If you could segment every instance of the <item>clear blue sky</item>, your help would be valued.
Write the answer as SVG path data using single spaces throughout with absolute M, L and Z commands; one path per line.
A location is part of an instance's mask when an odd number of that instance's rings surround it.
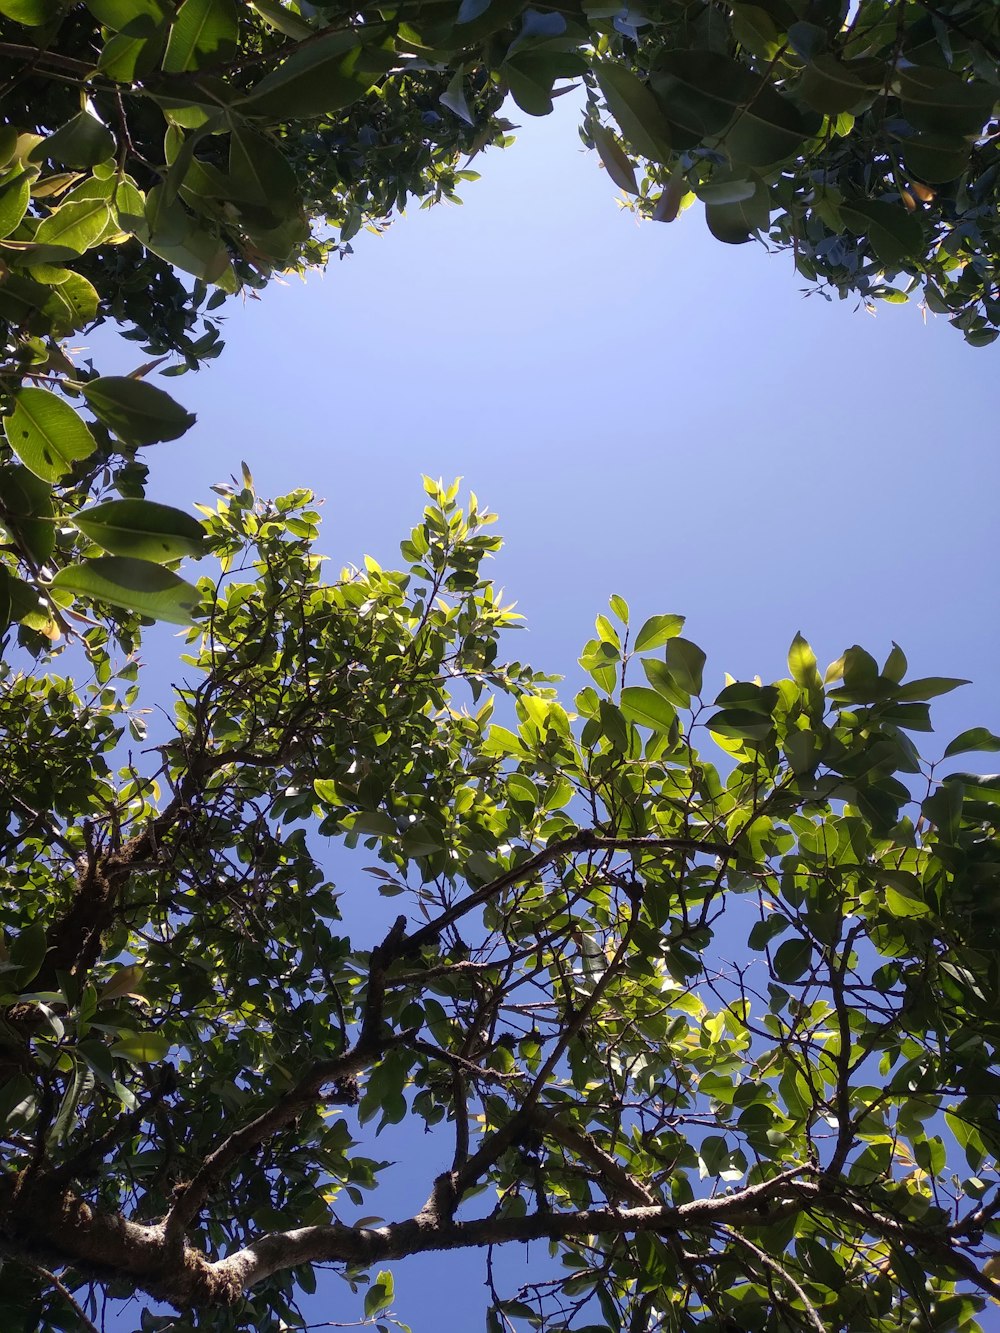
M 708 690 L 724 676 L 783 675 L 787 645 L 798 629 L 811 639 L 823 664 L 857 641 L 880 657 L 899 641 L 916 673 L 972 677 L 974 684 L 934 705 L 939 736 L 919 738 L 929 753 L 972 724 L 1000 729 L 996 679 L 998 609 L 996 351 L 970 349 L 944 321 L 910 307 L 881 307 L 877 318 L 804 292 L 788 255 L 768 256 L 760 246 L 726 247 L 710 238 L 697 205 L 674 225 L 638 224 L 615 206 L 616 188 L 578 141 L 574 108 L 564 98 L 553 117 L 525 124 L 513 149 L 476 160 L 484 179 L 464 189 L 465 207 L 412 212 L 381 238 L 360 236 L 354 257 L 305 283 L 276 284 L 229 318 L 224 356 L 203 372 L 163 383 L 200 418 L 190 436 L 152 451 L 155 498 L 187 506 L 247 460 L 264 494 L 308 485 L 326 500 L 323 548 L 336 568 L 369 552 L 388 565 L 424 504 L 419 474 L 459 476 L 499 513 L 508 544 L 496 571 L 530 625 L 515 654 L 578 685 L 577 654 L 612 591 L 627 597 L 637 617 L 660 611 L 687 614 L 687 633 L 709 652 Z M 396 1266 L 397 1309 L 417 1333 L 463 1333 L 483 1326 L 482 1262 L 419 1258 Z M 306 1305 L 314 1319 L 350 1319 L 339 1281 Z M 428 1154 L 412 1136 L 396 1147 L 385 1134 L 372 1155 Z M 126 369 L 135 345 L 121 344 L 114 355 Z M 177 675 L 162 658 L 163 680 Z

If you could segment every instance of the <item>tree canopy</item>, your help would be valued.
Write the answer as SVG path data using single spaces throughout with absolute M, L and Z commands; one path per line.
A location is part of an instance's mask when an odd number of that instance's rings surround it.
M 998 127 L 1000 12 L 990 0 L 763 0 L 758 4 L 681 0 L 623 6 L 580 2 L 537 8 L 519 0 L 406 0 L 375 6 L 223 0 L 0 0 L 0 333 L 0 408 L 7 418 L 0 472 L 0 518 L 6 538 L 0 570 L 0 615 L 30 647 L 65 630 L 65 613 L 77 598 L 98 597 L 131 615 L 184 619 L 196 598 L 170 566 L 201 541 L 182 514 L 142 505 L 145 471 L 137 450 L 182 435 L 193 419 L 148 377 L 166 356 L 169 374 L 195 368 L 221 351 L 219 312 L 230 294 L 264 285 L 271 273 L 325 263 L 364 225 L 379 227 L 408 204 L 453 198 L 482 149 L 510 142 L 513 125 L 500 111 L 545 115 L 559 94 L 582 86 L 586 102 L 581 132 L 633 209 L 663 223 L 696 201 L 721 242 L 761 241 L 789 252 L 794 269 L 821 290 L 868 303 L 918 298 L 981 346 L 998 336 Z M 129 377 L 102 376 L 89 361 L 75 362 L 64 341 L 106 320 L 143 345 L 143 360 Z
M 911 735 L 929 731 L 929 701 L 963 682 L 912 678 L 896 645 L 882 664 L 855 645 L 822 675 L 807 641 L 793 638 L 786 679 L 706 685 L 705 658 L 673 613 L 634 624 L 616 595 L 579 659 L 591 682 L 567 708 L 550 679 L 511 659 L 506 644 L 517 617 L 501 603 L 483 565 L 498 545 L 488 512 L 437 482 L 395 572 L 370 561 L 327 582 L 309 493 L 260 502 L 248 473 L 203 513 L 214 574 L 201 578 L 172 730 L 147 749 L 136 657 L 122 658 L 106 625 L 87 630 L 89 683 L 4 666 L 0 705 L 3 866 L 0 1050 L 0 1322 L 13 1333 L 96 1327 L 104 1295 L 143 1294 L 181 1313 L 144 1312 L 141 1327 L 275 1330 L 301 1326 L 295 1303 L 325 1269 L 343 1278 L 343 1314 L 385 1325 L 394 1299 L 393 1261 L 437 1249 L 493 1251 L 509 1242 L 549 1242 L 521 1290 L 501 1290 L 491 1262 L 487 1329 L 871 1332 L 976 1330 L 976 1314 L 1000 1297 L 1000 1119 L 998 1113 L 1000 778 L 953 770 L 960 755 L 1000 749 L 1000 739 L 979 727 L 954 738 L 933 763 L 919 757 Z M 385 1220 L 379 1203 L 398 1135 L 416 1123 L 429 1132 L 408 1177 L 422 1169 L 424 1205 L 411 1216 Z M 329 880 L 329 841 L 354 849 L 337 886 Z M 393 900 L 376 929 L 378 895 Z
M 331 1268 L 371 1321 L 390 1318 L 393 1261 L 435 1249 L 487 1251 L 489 1333 L 529 1324 L 555 1331 L 969 1330 L 999 1290 L 997 865 L 1000 778 L 953 770 L 956 756 L 1000 749 L 1000 738 L 975 727 L 926 762 L 910 737 L 929 730 L 928 701 L 961 682 L 909 678 L 898 647 L 882 663 L 854 646 L 822 676 L 806 640 L 794 637 L 787 680 L 705 686 L 705 658 L 673 613 L 634 626 L 617 596 L 580 658 L 592 681 L 571 703 L 505 648 L 513 621 L 482 565 L 498 544 L 484 510 L 438 482 L 394 572 L 370 562 L 327 581 L 309 494 L 261 502 L 247 470 L 200 519 L 145 498 L 143 450 L 183 436 L 194 417 L 150 377 L 195 369 L 221 351 L 219 316 L 228 297 L 346 252 L 359 227 L 381 227 L 408 203 L 453 198 L 482 150 L 510 141 L 512 111 L 545 115 L 563 90 L 585 88 L 583 135 L 634 209 L 663 223 L 697 200 L 718 239 L 783 247 L 810 283 L 867 302 L 918 296 L 980 346 L 996 338 L 998 9 L 978 0 L 777 0 L 531 8 L 519 0 L 406 0 L 376 8 L 261 0 L 0 0 L 0 410 L 0 737 L 0 856 L 0 1322 L 15 1333 L 95 1326 L 103 1296 L 148 1296 L 142 1328 L 276 1329 L 297 1325 L 296 1299 Z M 156 618 L 186 627 L 188 653 L 169 734 L 147 737 L 137 647 Z M 388 1222 L 378 1211 L 394 1134 L 426 1126 L 424 1205 Z M 106 376 L 65 341 L 110 320 L 142 348 L 134 373 Z M 547 1241 L 552 1266 L 510 1292 L 493 1275 L 495 1247 Z M 352 854 L 345 882 L 331 883 L 330 841 Z M 403 910 L 375 928 L 382 896 Z

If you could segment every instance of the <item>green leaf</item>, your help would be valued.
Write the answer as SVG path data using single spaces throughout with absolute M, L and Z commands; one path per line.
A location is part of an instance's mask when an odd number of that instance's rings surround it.
M 770 166 L 794 157 L 799 153 L 803 139 L 817 132 L 822 122 L 819 117 L 808 117 L 789 100 L 765 84 L 749 103 L 741 106 L 732 125 L 721 138 L 720 145 L 732 162 L 758 167 Z
M 756 181 L 752 195 L 726 203 L 707 203 L 705 217 L 709 229 L 717 239 L 727 244 L 742 244 L 750 240 L 755 233 L 767 231 L 770 225 L 770 199 L 768 189 L 761 183 Z
M 966 771 L 947 775 L 942 781 L 946 784 L 961 784 L 965 790 L 965 794 L 969 799 L 984 801 L 995 804 L 1000 804 L 1000 774 L 977 775 Z
M 157 1032 L 142 1033 L 125 1035 L 111 1047 L 111 1053 L 124 1058 L 133 1064 L 144 1063 L 156 1063 L 164 1059 L 171 1045 L 167 1037 Z
M 774 912 L 769 916 L 756 922 L 750 932 L 748 940 L 749 947 L 754 950 L 763 951 L 776 936 L 784 932 L 791 924 L 788 918 L 781 912 Z
M 702 140 L 726 153 L 732 162 L 755 166 L 773 165 L 797 154 L 804 138 L 818 131 L 822 120 L 811 113 L 804 113 L 743 64 L 712 51 L 678 50 L 661 55 L 650 83 L 668 120 L 681 131 L 688 147 Z
M 754 55 L 766 60 L 771 60 L 776 54 L 780 45 L 779 33 L 772 18 L 765 9 L 751 4 L 739 3 L 732 6 L 732 24 L 734 36 L 738 42 Z
M 65 279 L 52 286 L 42 311 L 50 318 L 52 332 L 57 336 L 62 336 L 82 328 L 96 318 L 100 296 L 96 289 L 83 275 L 67 271 Z
M 595 67 L 594 71 L 608 107 L 621 129 L 625 139 L 642 157 L 667 165 L 671 159 L 670 128 L 655 97 L 648 87 L 622 63 L 600 62 Z
M 685 617 L 677 615 L 656 615 L 647 619 L 641 627 L 635 639 L 634 648 L 637 652 L 651 651 L 664 645 L 670 639 L 678 635 L 685 624 Z
M 0 184 L 0 239 L 9 236 L 21 222 L 27 210 L 30 199 L 31 183 L 35 172 L 16 167 Z
M 462 0 L 456 21 L 459 25 L 473 22 L 484 14 L 490 8 L 491 0 Z
M 701 201 L 708 204 L 725 205 L 742 203 L 753 198 L 760 188 L 760 181 L 740 177 L 732 178 L 726 172 L 712 177 L 709 181 L 695 185 L 694 192 Z
M 134 83 L 144 78 L 154 71 L 160 63 L 169 31 L 166 22 L 150 32 L 132 33 L 118 33 L 111 36 L 105 44 L 98 62 L 100 71 L 114 81 L 122 83 Z
M 828 116 L 836 116 L 843 112 L 857 115 L 868 109 L 876 97 L 878 89 L 867 84 L 832 54 L 820 53 L 807 63 L 798 85 L 798 94 L 814 110 Z
M 302 209 L 295 174 L 283 153 L 270 139 L 244 126 L 234 126 L 230 139 L 229 178 L 235 197 L 242 197 L 268 204 L 278 221 L 288 212 L 296 212 Z
M 50 618 L 47 610 L 40 600 L 34 589 L 20 579 L 13 577 L 5 566 L 0 565 L 0 630 L 13 623 L 22 622 L 41 628 Z
M 908 666 L 906 655 L 897 643 L 893 642 L 893 646 L 882 669 L 882 675 L 887 679 L 898 683 L 902 681 Z
M 916 258 L 923 254 L 924 234 L 922 223 L 917 215 L 907 212 L 902 202 L 895 204 L 880 201 L 860 200 L 845 200 L 840 206 L 840 214 L 848 230 L 856 236 L 867 237 L 878 258 L 889 267 L 897 266 L 908 258 Z
M 90 456 L 96 448 L 96 441 L 86 425 L 69 404 L 48 390 L 28 386 L 14 394 L 14 410 L 3 422 L 7 438 L 14 452 L 30 471 L 45 482 L 56 483 L 69 474 L 75 462 Z
M 77 1108 L 84 1092 L 92 1082 L 93 1076 L 87 1066 L 83 1063 L 76 1065 L 72 1078 L 69 1082 L 59 1108 L 46 1137 L 46 1146 L 62 1144 L 71 1132 L 77 1121 Z
M 788 664 L 793 680 L 804 689 L 821 688 L 822 684 L 818 671 L 816 655 L 800 633 L 796 633 L 788 654 Z
M 703 682 L 703 670 L 706 660 L 706 656 L 702 649 L 695 644 L 683 638 L 673 637 L 667 644 L 665 656 L 666 665 L 672 677 L 683 690 L 692 695 L 700 695 Z
M 107 202 L 99 197 L 67 202 L 41 222 L 35 232 L 33 240 L 37 246 L 52 247 L 53 252 L 60 252 L 67 257 L 75 257 L 84 253 L 103 236 L 111 220 L 111 213 Z
M 18 989 L 25 989 L 36 976 L 41 968 L 47 948 L 46 925 L 40 921 L 36 921 L 20 930 L 11 943 L 9 951 L 9 963 L 15 970 L 15 984 Z
M 972 751 L 989 752 L 1000 751 L 1000 737 L 981 727 L 975 727 L 961 733 L 950 742 L 944 752 L 944 758 Z
M 49 486 L 26 468 L 11 465 L 0 469 L 0 519 L 13 537 L 23 543 L 34 560 L 41 565 L 51 557 L 55 543 L 55 528 L 53 517 L 52 493 Z
M 899 141 L 906 170 L 918 179 L 934 184 L 948 182 L 962 175 L 968 167 L 972 148 L 967 139 L 923 133 L 901 138 Z
M 924 901 L 910 896 L 897 888 L 888 885 L 885 891 L 886 906 L 891 914 L 896 917 L 906 918 L 930 915 L 930 908 Z
M 374 1283 L 365 1294 L 364 1309 L 365 1318 L 369 1318 L 390 1307 L 394 1298 L 394 1283 L 392 1273 L 387 1270 L 380 1270 Z
M 665 662 L 657 659 L 643 658 L 642 663 L 643 669 L 652 687 L 678 708 L 687 708 L 690 704 L 690 692 L 682 688 L 674 678 Z
M 778 980 L 785 983 L 792 983 L 801 978 L 810 969 L 812 958 L 812 947 L 809 941 L 800 936 L 783 942 L 776 950 L 773 959 L 774 973 Z
M 897 72 L 903 114 L 914 128 L 936 134 L 955 134 L 963 136 L 978 136 L 992 114 L 998 91 L 994 84 L 976 80 L 968 81 L 955 71 L 931 66 L 903 65 Z
M 315 30 L 297 14 L 276 0 L 251 0 L 252 5 L 271 27 L 296 41 L 304 40 L 315 35 Z
M 196 418 L 164 391 L 141 380 L 125 377 L 103 377 L 87 382 L 83 387 L 84 396 L 97 417 L 126 444 L 138 446 L 180 438 L 195 422 Z
M 638 190 L 634 167 L 631 161 L 620 145 L 612 132 L 602 125 L 596 123 L 591 126 L 590 131 L 602 163 L 613 182 L 628 193 L 638 195 Z
M 0 13 L 20 24 L 33 27 L 41 27 L 58 18 L 67 9 L 62 0 L 0 0 Z
M 521 50 L 504 62 L 502 69 L 507 78 L 510 92 L 518 106 L 528 114 L 536 116 L 548 115 L 552 112 L 553 86 L 557 79 L 575 77 L 586 70 L 586 63 L 578 55 L 547 50 Z
M 901 686 L 894 692 L 892 697 L 900 702 L 911 701 L 925 701 L 950 692 L 960 687 L 970 683 L 967 679 L 930 677 L 910 681 Z
M 475 125 L 475 119 L 469 108 L 465 92 L 465 74 L 464 67 L 460 67 L 455 73 L 444 92 L 439 96 L 439 102 L 469 125 Z
M 675 710 L 661 694 L 651 688 L 640 686 L 630 686 L 622 690 L 620 701 L 621 711 L 627 720 L 658 732 L 669 732 L 676 720 Z
M 599 718 L 600 732 L 610 744 L 612 748 L 622 753 L 628 752 L 629 744 L 629 735 L 622 710 L 609 701 L 602 699 L 599 703 Z
M 121 32 L 127 28 L 131 32 L 150 32 L 167 18 L 168 11 L 159 0 L 86 0 L 86 6 L 102 25 L 116 32 Z
M 234 0 L 184 0 L 172 25 L 162 65 L 164 73 L 175 74 L 230 60 L 235 52 L 238 35 L 239 12 Z
M 589 643 L 579 660 L 580 664 L 606 693 L 611 693 L 615 687 L 620 659 L 620 654 L 613 644 L 600 640 L 594 640 Z
M 103 503 L 74 515 L 72 520 L 76 527 L 111 554 L 162 563 L 188 556 L 199 556 L 205 553 L 206 530 L 196 519 L 178 509 L 142 499 L 123 499 Z
M 311 43 L 285 60 L 278 68 L 263 78 L 237 105 L 244 114 L 272 119 L 310 118 L 342 109 L 356 100 L 370 87 L 378 73 L 363 62 L 359 34 L 349 29 L 343 29 Z M 386 68 L 392 58 L 386 53 Z
M 723 709 L 707 721 L 706 725 L 713 734 L 732 739 L 763 742 L 771 738 L 774 728 L 771 718 L 751 710 L 737 708 Z
M 736 107 L 752 99 L 761 84 L 745 66 L 729 58 L 707 50 L 677 50 L 664 53 L 650 82 L 659 103 L 671 125 L 687 132 L 689 143 L 720 134 L 732 120 Z
M 101 603 L 109 603 L 157 620 L 184 625 L 194 623 L 193 613 L 200 601 L 200 595 L 196 589 L 171 571 L 151 562 L 123 557 L 108 556 L 86 561 L 60 570 L 52 581 L 52 587 Z
M 77 168 L 89 168 L 113 158 L 116 148 L 114 137 L 104 124 L 93 115 L 85 111 L 81 111 L 33 149 L 28 158 L 33 162 L 42 162 L 47 159 L 59 165 Z

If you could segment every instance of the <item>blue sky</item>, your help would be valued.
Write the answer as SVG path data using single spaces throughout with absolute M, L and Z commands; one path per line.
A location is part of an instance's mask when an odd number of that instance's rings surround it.
M 823 664 L 857 641 L 882 658 L 896 639 L 909 655 L 913 674 L 970 676 L 975 684 L 935 704 L 938 736 L 918 738 L 928 754 L 972 724 L 999 730 L 996 509 L 1000 478 L 995 432 L 995 351 L 970 349 L 944 321 L 910 307 L 882 307 L 876 317 L 804 292 L 788 255 L 770 256 L 759 246 L 724 247 L 707 233 L 698 205 L 671 226 L 639 224 L 616 207 L 616 189 L 578 140 L 574 108 L 564 98 L 550 119 L 525 122 L 513 149 L 476 160 L 484 179 L 464 189 L 465 206 L 412 212 L 382 237 L 359 236 L 354 257 L 307 281 L 278 284 L 230 313 L 224 356 L 201 373 L 163 383 L 200 418 L 190 436 L 152 451 L 154 497 L 187 506 L 247 460 L 263 494 L 309 485 L 325 500 L 323 548 L 336 568 L 369 552 L 388 565 L 424 504 L 419 474 L 459 476 L 498 512 L 507 544 L 495 570 L 530 627 L 511 651 L 542 669 L 566 674 L 568 694 L 582 681 L 575 659 L 612 591 L 629 599 L 636 621 L 655 611 L 687 614 L 687 634 L 709 652 L 708 690 L 728 671 L 738 676 L 784 674 L 786 648 L 797 629 L 812 641 Z M 396 1266 L 397 1308 L 417 1333 L 452 1333 L 482 1326 L 482 1262 L 426 1257 Z M 348 1319 L 339 1282 L 308 1305 L 315 1319 Z M 114 357 L 127 369 L 135 345 L 119 344 Z M 167 656 L 155 664 L 161 681 L 176 675 Z
M 1000 723 L 994 685 L 998 561 L 994 518 L 1000 479 L 996 434 L 995 351 L 969 348 L 945 321 L 913 307 L 881 306 L 877 317 L 805 291 L 788 254 L 768 255 L 760 246 L 726 247 L 709 236 L 697 204 L 674 225 L 640 224 L 616 206 L 617 190 L 577 138 L 575 110 L 564 98 L 551 118 L 524 122 L 514 148 L 476 159 L 484 178 L 464 188 L 465 206 L 412 211 L 383 237 L 360 236 L 353 257 L 308 280 L 271 285 L 260 300 L 232 306 L 222 359 L 168 385 L 200 418 L 184 441 L 152 450 L 156 496 L 186 505 L 247 460 L 265 494 L 308 484 L 325 500 L 324 547 L 338 565 L 370 552 L 387 563 L 423 502 L 420 474 L 460 476 L 499 512 L 508 544 L 497 571 L 531 626 L 523 653 L 544 669 L 569 671 L 611 591 L 626 596 L 636 612 L 682 611 L 715 672 L 778 674 L 795 630 L 811 638 L 824 661 L 855 641 L 880 654 L 896 638 L 918 672 L 971 676 L 976 683 L 941 706 L 942 726 Z

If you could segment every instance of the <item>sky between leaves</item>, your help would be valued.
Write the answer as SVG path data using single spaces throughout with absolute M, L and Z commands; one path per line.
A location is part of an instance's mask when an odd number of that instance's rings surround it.
M 615 206 L 617 190 L 577 138 L 574 100 L 567 96 L 548 120 L 522 122 L 515 148 L 476 160 L 484 179 L 464 189 L 465 207 L 412 212 L 381 239 L 361 234 L 354 257 L 306 283 L 277 284 L 228 318 L 225 353 L 202 372 L 163 384 L 200 419 L 183 441 L 154 447 L 151 495 L 187 508 L 247 460 L 262 495 L 309 485 L 325 500 L 322 548 L 331 556 L 331 574 L 367 553 L 396 568 L 398 544 L 423 508 L 420 474 L 459 476 L 498 512 L 507 544 L 495 572 L 526 618 L 529 632 L 512 640 L 510 654 L 565 677 L 568 696 L 583 682 L 575 660 L 612 591 L 629 600 L 636 623 L 655 611 L 686 614 L 685 634 L 708 651 L 707 690 L 723 686 L 723 672 L 772 679 L 786 673 L 785 652 L 797 629 L 811 640 L 823 665 L 855 641 L 882 659 L 896 639 L 910 658 L 911 675 L 971 676 L 974 684 L 933 704 L 937 735 L 919 737 L 922 752 L 936 756 L 954 734 L 976 724 L 1000 730 L 996 661 L 1000 651 L 996 351 L 969 349 L 944 322 L 910 307 L 880 306 L 878 317 L 804 293 L 789 256 L 769 257 L 759 246 L 726 247 L 711 239 L 696 206 L 674 225 L 637 224 Z M 485 1300 L 481 1257 L 421 1256 L 396 1266 L 396 1308 L 416 1333 L 463 1333 L 480 1327 Z M 147 638 L 145 704 L 165 706 L 179 648 L 168 626 Z M 316 1320 L 355 1318 L 345 1286 L 335 1279 L 302 1306 Z M 125 372 L 142 359 L 135 345 L 118 342 L 112 355 Z M 433 1174 L 419 1134 L 408 1141 L 421 1162 L 417 1192 Z M 391 1200 L 401 1214 L 421 1205 L 403 1186 Z M 528 1258 L 521 1250 L 503 1263 L 521 1281 Z M 399 1156 L 397 1141 L 377 1146 L 373 1156 Z M 133 1327 L 135 1306 L 110 1328 Z

